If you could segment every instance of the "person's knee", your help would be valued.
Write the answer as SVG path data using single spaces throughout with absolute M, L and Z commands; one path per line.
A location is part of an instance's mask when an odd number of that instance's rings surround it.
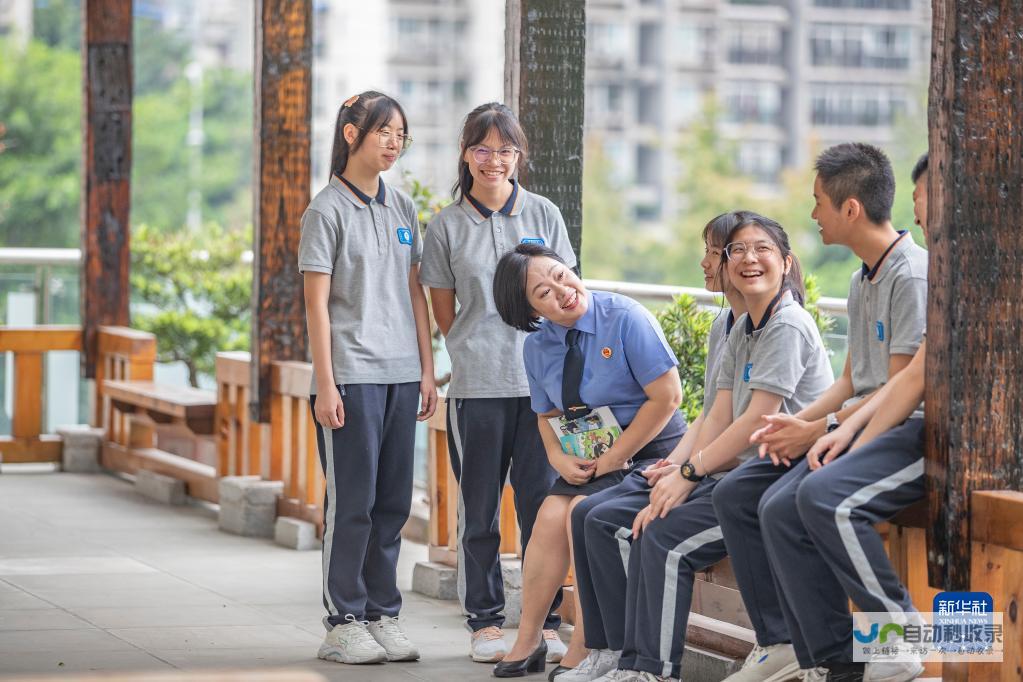
M 718 481 L 711 493 L 711 500 L 716 514 L 719 519 L 724 518 L 734 518 L 739 508 L 739 503 L 742 499 L 742 492 L 736 478 L 732 476 L 726 476 Z
M 785 527 L 800 521 L 796 507 L 795 496 L 785 489 L 771 496 L 766 495 L 762 497 L 758 506 L 758 515 L 760 519 L 762 529 L 769 533 L 772 528 Z
M 829 490 L 830 486 L 825 477 L 816 474 L 812 474 L 801 482 L 796 492 L 796 506 L 801 519 L 815 521 L 825 517 L 833 518 L 838 501 L 834 500 L 834 496 Z

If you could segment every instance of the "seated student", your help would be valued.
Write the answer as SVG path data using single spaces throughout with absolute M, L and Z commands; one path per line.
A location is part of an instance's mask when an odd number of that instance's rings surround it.
M 829 391 L 795 415 L 776 415 L 765 418 L 768 425 L 754 434 L 752 441 L 760 444 L 761 459 L 750 460 L 722 481 L 713 495 L 739 588 L 747 608 L 767 592 L 777 592 L 778 610 L 758 610 L 759 621 L 751 616 L 759 645 L 741 671 L 728 678 L 728 682 L 795 679 L 794 667 L 806 671 L 825 666 L 837 677 L 862 675 L 864 666 L 851 663 L 851 629 L 846 651 L 834 651 L 829 629 L 841 630 L 848 619 L 842 587 L 819 554 L 813 551 L 811 537 L 799 518 L 795 493 L 801 480 L 811 471 L 803 456 L 828 428 L 836 428 L 864 405 L 863 400 L 904 368 L 919 346 L 925 317 L 927 279 L 927 252 L 915 244 L 907 231 L 896 232 L 890 221 L 895 185 L 890 162 L 881 150 L 866 144 L 841 144 L 826 150 L 817 158 L 812 217 L 818 221 L 824 243 L 840 243 L 851 249 L 865 264 L 852 275 L 849 296 L 849 351 L 843 374 Z M 812 599 L 818 611 L 814 621 L 797 621 L 792 604 L 802 599 Z M 791 546 L 799 551 L 783 557 L 773 539 L 783 532 L 792 534 Z M 841 594 L 841 607 L 829 608 Z
M 551 674 L 558 675 L 558 682 L 592 679 L 616 668 L 624 639 L 624 617 L 613 617 L 604 622 L 593 594 L 593 585 L 587 559 L 587 541 L 582 520 L 595 503 L 631 492 L 640 494 L 628 496 L 632 516 L 646 505 L 650 488 L 662 476 L 678 469 L 688 458 L 717 391 L 716 378 L 728 334 L 736 317 L 741 317 L 746 311 L 743 295 L 729 283 L 727 271 L 722 267 L 724 247 L 729 234 L 736 226 L 756 216 L 743 210 L 718 215 L 706 225 L 703 232 L 705 253 L 700 265 L 704 273 L 706 289 L 723 293 L 730 307 L 719 312 L 711 326 L 705 370 L 705 395 L 704 408 L 670 456 L 645 468 L 637 469 L 619 484 L 589 497 L 576 506 L 573 512 L 572 530 L 577 602 L 581 604 L 587 647 L 591 648 L 588 658 L 571 670 L 561 666 Z M 617 573 L 609 580 L 623 586 L 626 578 L 625 568 L 620 561 L 604 568 Z M 597 540 L 608 545 L 606 552 L 615 555 L 622 540 L 611 533 L 606 538 Z M 616 592 L 621 605 L 607 610 L 620 614 L 624 613 L 625 592 L 623 588 Z
M 624 641 L 618 668 L 599 678 L 602 682 L 672 680 L 679 679 L 695 574 L 727 556 L 711 494 L 720 481 L 717 475 L 756 455 L 748 440 L 764 414 L 798 411 L 821 395 L 834 381 L 825 348 L 813 319 L 801 306 L 804 294 L 800 269 L 782 226 L 762 216 L 753 216 L 731 231 L 726 248 L 728 278 L 743 296 L 747 311 L 730 335 L 717 377 L 717 392 L 686 465 L 660 478 L 649 495 L 649 504 L 636 514 L 629 498 L 645 499 L 643 493 L 629 493 L 594 505 L 584 519 L 587 555 L 600 617 L 606 624 L 617 619 L 625 622 Z M 625 585 L 604 578 L 619 575 L 618 567 L 627 560 L 628 577 Z M 607 542 L 608 537 L 622 539 L 620 550 Z M 617 594 L 626 591 L 624 609 Z M 633 537 L 631 548 L 626 542 L 630 533 Z
M 819 438 L 807 454 L 811 473 L 797 485 L 796 500 L 799 517 L 813 543 L 814 551 L 822 558 L 842 586 L 842 591 L 795 593 L 790 605 L 796 621 L 812 632 L 813 650 L 826 652 L 804 678 L 808 682 L 824 682 L 829 669 L 823 663 L 831 653 L 851 655 L 852 621 L 847 609 L 849 598 L 864 612 L 889 612 L 911 618 L 915 611 L 908 593 L 896 575 L 874 525 L 922 499 L 925 494 L 923 420 L 919 409 L 924 396 L 924 372 L 926 344 L 924 340 L 909 364 L 836 429 Z M 773 564 L 780 573 L 801 575 L 801 552 L 790 545 L 798 536 L 770 522 L 763 528 L 771 553 L 777 557 Z M 864 679 L 874 682 L 908 682 L 924 672 L 918 660 L 882 661 L 867 664 Z M 926 234 L 927 154 L 923 156 L 913 170 L 915 218 Z M 831 627 L 815 629 L 821 612 L 844 613 L 843 619 L 830 621 Z M 838 457 L 852 443 L 848 453 Z
M 493 288 L 496 307 L 505 323 L 531 333 L 524 342 L 523 354 L 533 409 L 550 464 L 560 474 L 542 505 L 523 562 L 522 613 L 517 643 L 494 671 L 495 676 L 508 677 L 543 671 L 546 644 L 541 635 L 542 622 L 553 597 L 564 581 L 571 557 L 568 524 L 570 506 L 585 496 L 618 483 L 630 470 L 667 456 L 683 436 L 687 424 L 678 409 L 682 394 L 676 359 L 656 320 L 640 303 L 616 294 L 588 290 L 557 253 L 538 244 L 522 243 L 498 262 Z M 594 460 L 566 454 L 548 418 L 559 416 L 582 420 L 592 409 L 606 407 L 622 430 L 602 456 Z

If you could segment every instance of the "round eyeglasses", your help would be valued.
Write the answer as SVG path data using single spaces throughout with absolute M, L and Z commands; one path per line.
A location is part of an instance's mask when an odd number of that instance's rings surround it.
M 486 164 L 494 155 L 502 164 L 507 165 L 513 162 L 521 151 L 513 147 L 507 147 L 496 150 L 481 146 L 476 146 L 471 149 L 472 156 L 478 164 Z

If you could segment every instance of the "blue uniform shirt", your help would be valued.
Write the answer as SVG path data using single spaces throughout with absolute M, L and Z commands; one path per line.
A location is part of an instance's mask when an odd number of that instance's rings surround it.
M 627 297 L 607 292 L 589 291 L 589 308 L 573 327 L 581 332 L 579 340 L 584 359 L 584 371 L 580 391 L 582 400 L 592 408 L 608 406 L 623 429 L 631 422 L 639 408 L 648 399 L 642 388 L 679 363 L 666 340 L 658 322 L 642 305 Z M 523 352 L 532 408 L 537 414 L 562 409 L 562 373 L 567 346 L 566 341 L 567 327 L 545 320 L 538 330 L 527 337 Z

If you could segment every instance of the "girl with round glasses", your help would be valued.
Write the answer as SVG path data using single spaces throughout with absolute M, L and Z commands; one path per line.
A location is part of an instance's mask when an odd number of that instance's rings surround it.
M 453 189 L 454 202 L 439 212 L 428 225 L 420 281 L 429 288 L 435 319 L 445 338 L 452 365 L 451 382 L 447 390 L 447 430 L 452 469 L 459 484 L 458 515 L 458 546 L 459 596 L 471 633 L 470 648 L 473 661 L 500 662 L 509 649 L 502 632 L 505 604 L 499 554 L 499 515 L 502 490 L 510 472 L 523 549 L 527 546 L 539 508 L 555 478 L 544 449 L 531 406 L 522 356 L 525 333 L 502 324 L 492 296 L 493 278 L 500 257 L 522 243 L 542 244 L 554 250 L 571 266 L 577 264 L 560 210 L 549 200 L 526 190 L 516 180 L 528 157 L 527 137 L 510 108 L 498 103 L 485 103 L 468 114 L 461 131 L 457 181 Z M 544 627 L 552 662 L 560 659 L 565 649 L 557 634 L 561 619 L 552 612 L 560 602 L 559 593 L 547 614 Z
M 317 426 L 316 439 L 326 481 L 322 564 L 326 636 L 318 654 L 322 659 L 351 664 L 417 660 L 420 655 L 397 622 L 402 599 L 395 581 L 401 531 L 411 509 L 415 423 L 430 418 L 436 406 L 436 394 L 427 301 L 417 278 L 422 249 L 416 208 L 407 194 L 385 185 L 379 174 L 391 168 L 411 141 L 406 116 L 396 100 L 369 90 L 349 99 L 341 106 L 336 121 L 329 183 L 312 199 L 302 218 L 298 266 L 304 277 L 304 296 L 314 376 L 309 400 Z

